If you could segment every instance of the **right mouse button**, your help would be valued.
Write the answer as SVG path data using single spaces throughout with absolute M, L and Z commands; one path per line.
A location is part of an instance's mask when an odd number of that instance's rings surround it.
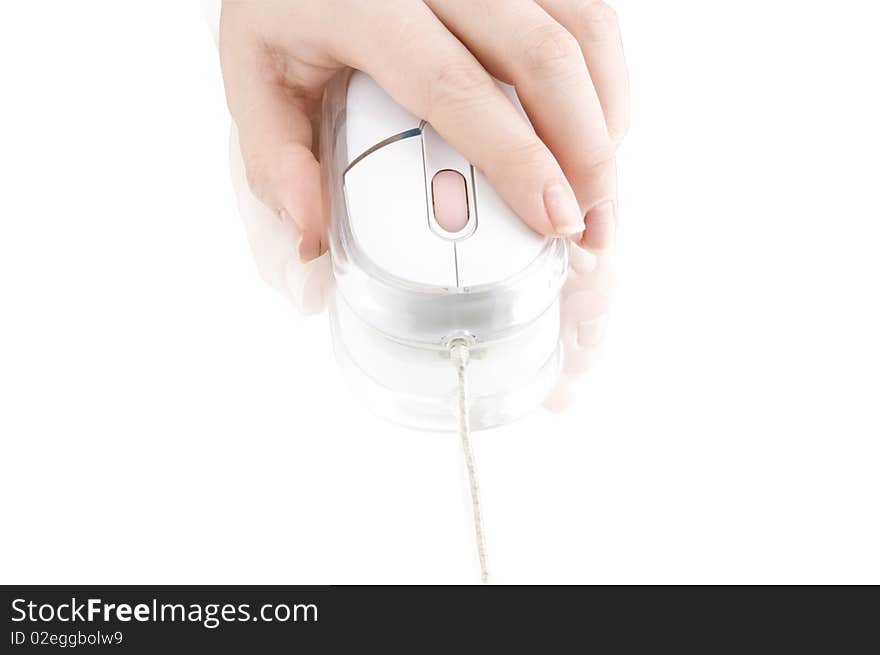
M 500 282 L 520 272 L 535 260 L 547 243 L 547 238 L 533 231 L 517 216 L 497 193 L 483 173 L 474 168 L 476 215 L 479 227 L 469 238 L 456 241 L 457 266 L 460 288 Z

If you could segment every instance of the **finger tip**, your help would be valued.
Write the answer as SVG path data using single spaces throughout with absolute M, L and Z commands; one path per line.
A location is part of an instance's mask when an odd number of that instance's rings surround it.
M 313 237 L 307 234 L 304 234 L 299 237 L 297 244 L 297 253 L 298 257 L 303 263 L 307 263 L 316 259 L 322 254 L 321 240 Z
M 584 230 L 584 220 L 573 191 L 567 182 L 553 181 L 546 186 L 543 195 L 544 208 L 551 232 L 559 237 L 571 237 L 580 233 Z
M 617 218 L 613 201 L 604 201 L 596 205 L 585 214 L 584 221 L 585 228 L 579 242 L 581 246 L 593 251 L 601 251 L 609 249 L 614 246 L 616 235 L 616 226 Z

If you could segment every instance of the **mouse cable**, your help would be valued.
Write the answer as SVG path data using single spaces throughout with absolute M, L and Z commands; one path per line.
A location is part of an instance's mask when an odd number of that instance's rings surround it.
M 458 406 L 459 432 L 469 480 L 476 543 L 481 571 L 481 579 L 483 583 L 488 583 L 488 575 L 487 556 L 483 533 L 479 494 L 479 488 L 474 457 L 471 446 L 469 404 L 467 377 L 467 368 L 470 357 L 470 349 L 467 340 L 459 337 L 450 341 L 448 346 L 452 362 L 458 373 Z

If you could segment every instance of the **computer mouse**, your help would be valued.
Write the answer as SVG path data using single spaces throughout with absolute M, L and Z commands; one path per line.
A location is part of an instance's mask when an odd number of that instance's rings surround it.
M 331 307 L 337 345 L 373 385 L 425 398 L 413 404 L 425 407 L 448 385 L 448 368 L 434 378 L 427 372 L 452 341 L 467 342 L 473 353 L 472 376 L 478 417 L 480 397 L 504 395 L 515 381 L 519 389 L 527 387 L 541 370 L 543 394 L 552 381 L 558 336 L 559 295 L 567 273 L 568 244 L 564 239 L 543 236 L 531 230 L 500 197 L 486 176 L 441 137 L 428 122 L 404 109 L 364 72 L 349 71 L 333 80 L 324 95 L 321 143 L 325 196 L 330 216 L 329 241 L 336 291 Z M 498 84 L 526 117 L 512 86 Z M 418 373 L 411 374 L 415 360 L 424 364 Z M 499 414 L 484 424 L 501 422 Z M 523 354 L 511 358 L 511 349 Z
M 476 341 L 485 343 L 504 338 L 537 318 L 556 301 L 567 271 L 567 242 L 563 239 L 545 237 L 531 230 L 499 196 L 487 178 L 450 145 L 429 124 L 400 106 L 369 76 L 356 70 L 334 81 L 325 98 L 323 160 L 330 207 L 330 249 L 338 287 L 357 315 L 387 334 L 407 342 L 440 345 L 457 334 L 468 334 Z M 518 108 L 522 109 L 511 86 L 500 85 Z
M 354 70 L 336 78 L 325 91 L 321 156 L 327 205 L 330 210 L 330 251 L 336 286 L 330 309 L 334 347 L 350 385 L 373 411 L 396 422 L 425 430 L 459 431 L 468 474 L 481 579 L 489 581 L 475 464 L 469 432 L 509 423 L 540 404 L 556 384 L 561 368 L 560 329 L 560 292 L 567 273 L 567 241 L 535 234 L 504 202 L 485 175 L 440 136 L 429 123 L 400 106 L 368 75 Z M 522 111 L 513 88 L 501 86 L 512 102 Z

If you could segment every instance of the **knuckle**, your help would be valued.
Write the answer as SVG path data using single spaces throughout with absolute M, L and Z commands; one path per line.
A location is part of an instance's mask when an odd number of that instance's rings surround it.
M 572 185 L 578 198 L 584 198 L 615 186 L 616 170 L 614 162 L 615 152 L 613 145 L 609 145 L 589 151 L 582 161 L 577 164 L 569 171 Z
M 579 0 L 576 4 L 575 13 L 577 22 L 585 32 L 586 39 L 594 42 L 616 37 L 618 30 L 618 21 L 617 12 L 609 5 L 601 0 Z
M 545 145 L 536 139 L 530 139 L 515 143 L 506 148 L 504 152 L 499 153 L 499 159 L 502 164 L 517 169 L 523 169 L 527 171 L 533 171 L 538 170 L 546 165 L 551 156 Z
M 426 109 L 424 117 L 428 120 L 439 111 L 456 111 L 480 104 L 490 98 L 495 89 L 495 84 L 487 72 L 470 61 L 447 63 L 437 67 L 429 77 L 425 93 L 426 101 Z
M 532 29 L 523 39 L 524 58 L 530 71 L 545 74 L 554 74 L 580 72 L 585 66 L 583 55 L 579 43 L 576 38 L 562 27 L 550 24 Z
M 583 161 L 583 167 L 589 171 L 593 171 L 606 165 L 613 161 L 616 153 L 616 149 L 613 141 L 609 138 L 608 140 L 590 149 L 585 153 Z
M 311 150 L 298 143 L 288 143 L 278 140 L 269 147 L 264 145 L 246 143 L 247 147 L 242 147 L 242 157 L 246 179 L 251 193 L 272 209 L 280 209 L 283 198 L 287 196 L 287 192 L 295 182 L 308 172 L 311 164 L 317 165 Z

